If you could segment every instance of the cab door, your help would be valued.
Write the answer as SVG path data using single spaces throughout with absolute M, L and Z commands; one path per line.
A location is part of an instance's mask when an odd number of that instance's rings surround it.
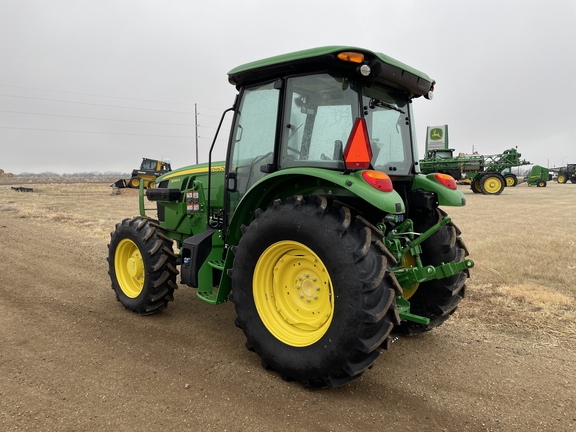
M 228 225 L 241 199 L 254 183 L 267 174 L 267 170 L 262 168 L 275 163 L 275 155 L 280 94 L 280 86 L 276 83 L 272 82 L 242 89 L 239 102 L 236 108 L 226 166 L 226 195 L 225 200 L 227 225 Z

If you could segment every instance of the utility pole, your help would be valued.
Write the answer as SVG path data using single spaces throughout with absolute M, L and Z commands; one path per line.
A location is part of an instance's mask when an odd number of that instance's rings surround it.
M 198 164 L 198 120 L 197 105 L 196 103 L 194 104 L 195 108 L 195 150 L 196 160 L 196 164 Z

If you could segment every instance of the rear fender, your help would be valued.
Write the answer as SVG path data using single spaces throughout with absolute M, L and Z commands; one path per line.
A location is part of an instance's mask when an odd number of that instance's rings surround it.
M 443 206 L 464 206 L 466 203 L 466 199 L 463 193 L 459 190 L 450 189 L 436 181 L 434 173 L 425 175 L 421 174 L 415 175 L 412 184 L 412 190 L 417 190 L 419 189 L 435 193 L 438 199 L 438 205 Z
M 313 168 L 292 168 L 270 174 L 258 181 L 241 199 L 235 211 L 227 231 L 226 243 L 230 245 L 237 245 L 241 237 L 241 225 L 248 225 L 254 218 L 257 209 L 265 210 L 277 199 L 285 199 L 292 196 L 301 195 L 307 196 L 314 195 L 357 198 L 368 202 L 373 206 L 389 214 L 401 214 L 406 213 L 404 203 L 400 195 L 394 190 L 390 192 L 383 192 L 369 185 L 362 178 L 361 171 L 345 174 L 339 172 Z M 233 266 L 234 256 L 234 247 L 228 248 L 218 294 L 219 298 L 225 299 L 231 289 L 231 281 L 228 271 Z
M 403 214 L 405 210 L 404 202 L 401 197 L 396 191 L 386 192 L 381 191 L 369 185 L 362 177 L 361 171 L 353 172 L 345 174 L 341 172 L 315 168 L 292 168 L 270 174 L 257 182 L 252 187 L 242 198 L 237 207 L 230 223 L 227 235 L 227 243 L 236 245 L 241 237 L 241 226 L 249 224 L 254 217 L 255 210 L 259 208 L 265 210 L 277 199 L 285 199 L 292 196 L 301 195 L 307 196 L 316 195 L 357 198 L 366 202 L 388 214 Z

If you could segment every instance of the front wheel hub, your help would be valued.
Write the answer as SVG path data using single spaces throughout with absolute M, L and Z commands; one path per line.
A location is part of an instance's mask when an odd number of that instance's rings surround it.
M 143 272 L 143 268 L 144 268 L 142 259 L 139 254 L 140 253 L 136 253 L 130 257 L 127 264 L 127 270 L 130 276 L 137 279 L 141 278 Z

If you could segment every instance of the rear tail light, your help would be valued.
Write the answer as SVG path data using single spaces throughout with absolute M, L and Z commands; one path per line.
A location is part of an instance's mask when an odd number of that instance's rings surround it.
M 456 190 L 457 188 L 456 180 L 451 176 L 447 174 L 437 173 L 434 176 L 437 182 L 449 188 L 449 189 Z
M 389 192 L 393 191 L 393 187 L 392 182 L 389 176 L 383 172 L 372 170 L 367 170 L 362 172 L 362 176 L 365 181 L 373 187 L 381 191 L 385 192 Z

